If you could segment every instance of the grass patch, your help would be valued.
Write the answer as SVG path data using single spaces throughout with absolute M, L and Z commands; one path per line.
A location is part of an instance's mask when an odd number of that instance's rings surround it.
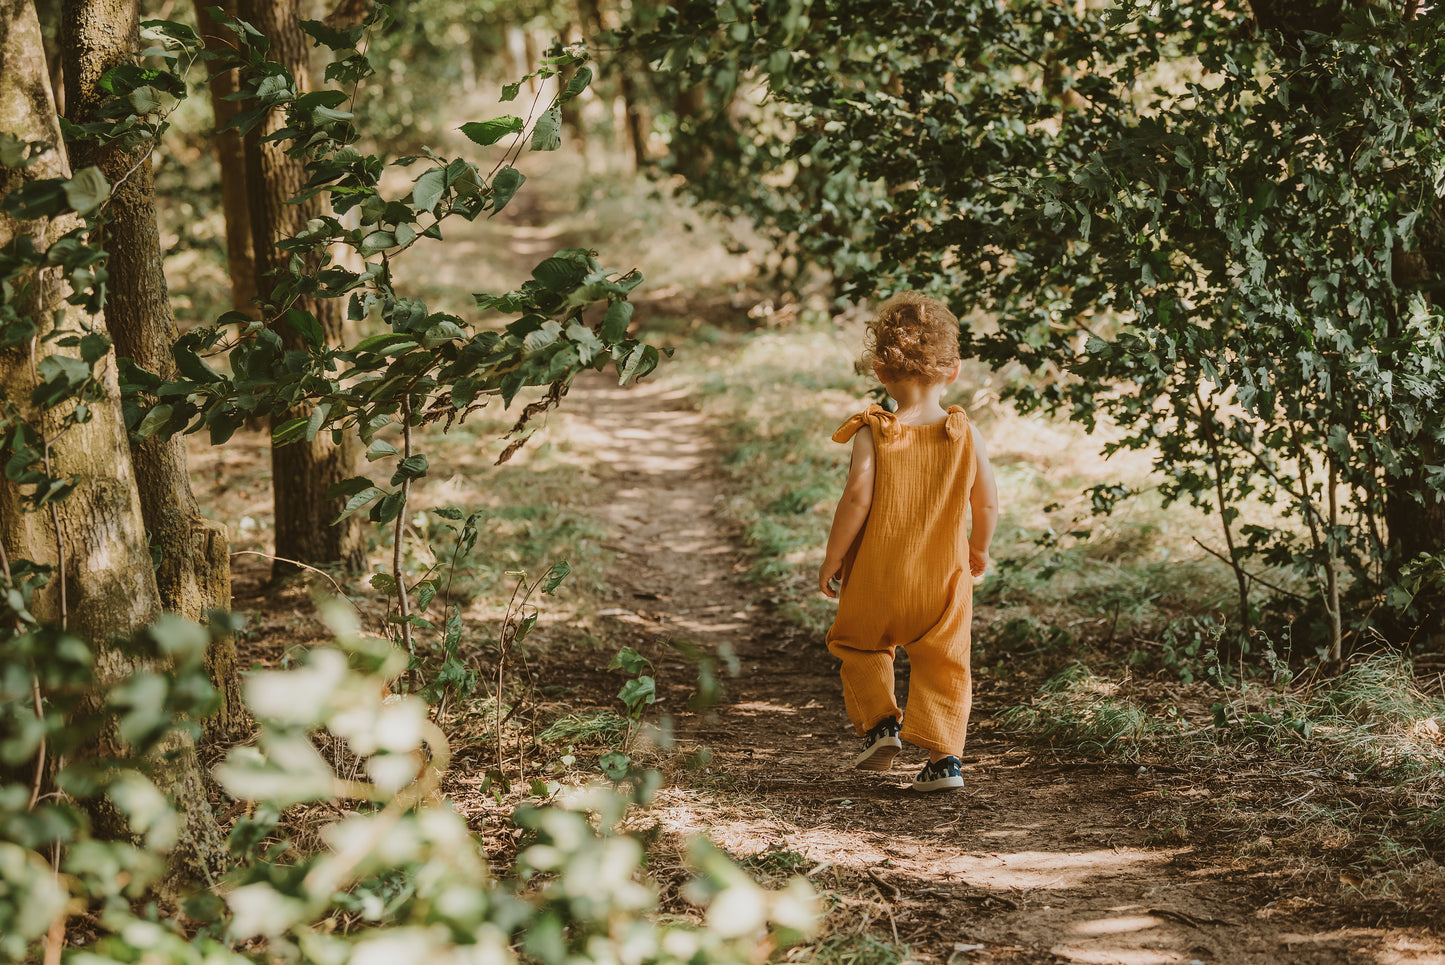
M 1047 681 L 1030 702 L 1002 712 L 1004 731 L 1070 754 L 1132 763 L 1146 756 L 1213 768 L 1222 758 L 1248 751 L 1284 762 L 1307 763 L 1321 775 L 1350 783 L 1369 782 L 1445 798 L 1445 700 L 1427 696 L 1416 687 L 1408 662 L 1394 655 L 1380 655 L 1358 662 L 1336 677 L 1314 681 L 1294 689 L 1247 684 L 1238 690 L 1215 685 L 1197 685 L 1190 700 L 1180 701 L 1163 691 L 1098 676 L 1083 665 L 1074 665 Z
M 1048 680 L 1032 704 L 1012 707 L 1000 716 L 1005 732 L 1026 736 L 1061 750 L 1087 756 L 1102 756 L 1126 762 L 1136 762 L 1160 726 L 1159 722 L 1121 691 L 1120 684 L 1097 676 L 1080 664 Z
M 788 955 L 788 961 L 804 961 L 820 965 L 897 965 L 910 959 L 911 950 L 909 945 L 893 942 L 865 933 L 861 934 L 835 934 L 818 943 L 802 946 Z
M 1050 679 L 1030 702 L 1001 714 L 1005 731 L 1068 756 L 1122 763 L 1162 764 L 1189 777 L 1163 785 L 1137 820 L 1154 846 L 1225 842 L 1243 859 L 1259 862 L 1288 877 L 1328 875 L 1345 894 L 1379 905 L 1381 914 L 1406 920 L 1438 898 L 1445 876 L 1437 860 L 1445 850 L 1445 701 L 1425 694 L 1416 685 L 1409 663 L 1395 655 L 1378 655 L 1358 662 L 1334 678 L 1239 687 L 1197 683 L 1184 698 L 1146 682 L 1109 680 L 1076 665 Z M 1210 780 L 1223 783 L 1209 796 L 1172 794 L 1171 788 Z
M 544 745 L 565 745 L 573 747 L 598 746 L 612 748 L 623 746 L 628 726 L 626 720 L 615 712 L 599 711 L 600 712 L 571 714 L 555 720 L 537 735 L 537 740 Z
M 803 874 L 816 863 L 803 854 L 786 848 L 775 847 L 744 857 L 738 862 L 739 866 L 750 872 L 763 884 L 791 878 Z

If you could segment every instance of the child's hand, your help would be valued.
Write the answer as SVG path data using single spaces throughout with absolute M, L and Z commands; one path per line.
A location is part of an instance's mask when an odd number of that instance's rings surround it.
M 833 585 L 835 581 L 841 581 L 842 567 L 842 560 L 825 560 L 819 571 L 819 588 L 824 595 L 831 599 L 836 599 L 838 595 L 838 589 Z
M 969 558 L 971 574 L 976 584 L 982 582 L 990 563 L 990 559 L 987 549 L 978 549 L 970 546 Z

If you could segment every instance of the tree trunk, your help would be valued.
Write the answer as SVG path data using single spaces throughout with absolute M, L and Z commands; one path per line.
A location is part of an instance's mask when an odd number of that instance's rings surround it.
M 632 161 L 634 172 L 641 170 L 646 160 L 645 120 L 637 98 L 636 85 L 633 75 L 638 66 L 629 62 L 636 58 L 630 54 L 625 61 L 615 61 L 617 89 L 622 109 L 618 111 L 614 103 L 612 107 L 614 133 L 613 142 L 625 144 Z M 598 51 L 597 37 L 606 27 L 600 0 L 577 0 L 578 15 L 584 41 L 595 57 Z M 641 64 L 640 69 L 645 70 L 647 65 Z
M 210 98 L 214 122 L 214 149 L 219 171 L 227 245 L 227 264 L 232 290 L 232 308 L 252 315 L 257 291 L 243 140 L 237 129 L 223 129 L 240 108 L 239 102 L 228 98 L 237 90 L 236 69 L 223 70 L 215 60 L 208 62 L 210 73 Z M 224 48 L 228 34 L 207 11 L 217 5 L 229 16 L 236 16 L 236 0 L 195 0 L 194 6 L 200 33 L 208 49 L 218 51 Z
M 648 134 L 651 125 L 646 110 L 638 94 L 636 82 L 630 70 L 625 69 L 619 73 L 619 90 L 623 101 L 626 137 L 630 145 L 635 172 L 645 168 L 648 162 L 647 150 Z
M 106 224 L 91 241 L 109 250 L 106 316 L 118 356 L 130 358 L 145 369 L 169 380 L 176 372 L 171 349 L 178 335 L 165 279 L 155 209 L 151 162 L 148 149 L 121 150 L 118 146 L 82 142 L 70 148 L 76 167 L 98 166 L 113 186 Z M 230 609 L 230 571 L 226 527 L 203 516 L 191 489 L 183 438 L 150 438 L 133 445 L 131 452 L 149 544 L 161 553 L 156 575 L 162 607 L 199 623 L 210 611 Z M 64 0 L 61 29 L 61 47 L 72 121 L 90 123 L 108 95 L 98 86 L 103 73 L 132 57 L 137 42 L 138 0 Z M 229 634 L 217 638 L 211 664 L 222 677 L 213 681 L 226 701 L 217 716 L 207 721 L 208 731 L 219 740 L 239 736 L 245 717 L 240 705 L 234 641 Z
M 673 96 L 674 125 L 677 130 L 703 117 L 708 108 L 706 83 L 698 83 L 678 91 Z M 688 180 L 699 180 L 712 164 L 711 150 L 694 149 L 685 156 L 675 158 L 676 170 Z
M 21 512 L 20 492 L 9 480 L 0 482 L 0 535 L 10 559 L 26 558 L 54 566 L 54 577 L 34 601 L 34 615 L 88 640 L 95 657 L 95 674 L 102 685 L 129 671 L 134 665 L 111 641 L 135 635 L 160 611 L 160 596 L 150 558 L 130 450 L 121 414 L 114 353 L 96 364 L 102 396 L 88 403 L 91 417 L 58 435 L 55 428 L 65 410 L 23 411 L 34 382 L 34 368 L 45 355 L 77 352 L 38 338 L 27 347 L 0 351 L 0 393 L 48 438 L 53 475 L 74 477 L 75 489 L 50 512 Z M 70 168 L 50 93 L 34 5 L 28 0 L 0 0 L 0 129 L 22 139 L 55 145 L 25 171 L 0 169 L 0 198 L 32 179 L 69 176 Z M 157 783 L 167 791 L 183 817 L 182 843 L 171 854 L 166 897 L 183 881 L 206 878 L 224 863 L 225 845 L 203 789 L 202 774 L 189 740 L 179 735 L 152 762 Z M 39 270 L 28 289 L 28 303 L 16 306 L 42 324 L 79 329 L 81 310 L 65 303 L 70 287 L 58 268 Z M 81 224 L 73 215 L 48 221 L 14 222 L 0 217 L 0 246 L 20 235 L 31 236 L 42 249 Z M 101 734 L 92 751 L 101 757 L 114 753 L 113 736 Z M 107 331 L 103 314 L 82 320 L 97 332 Z
M 355 571 L 362 566 L 364 547 L 360 522 L 355 515 L 332 526 L 344 507 L 344 499 L 326 499 L 326 490 L 354 474 L 358 454 L 354 439 L 336 446 L 327 433 L 320 433 L 310 444 L 304 441 L 271 449 L 275 506 L 275 556 L 273 579 L 296 571 L 292 561 L 311 565 L 338 564 Z M 258 290 L 271 318 L 287 307 L 309 312 L 317 318 L 329 343 L 341 339 L 343 319 L 340 299 L 301 298 L 285 306 L 272 305 L 270 272 L 286 272 L 290 257 L 274 245 L 300 231 L 306 221 L 324 214 L 324 202 L 319 194 L 300 204 L 287 203 L 301 192 L 306 177 L 302 162 L 285 156 L 285 144 L 262 140 L 283 126 L 283 116 L 275 111 L 245 138 L 246 177 L 250 192 L 250 208 Z M 298 0 L 240 0 L 240 16 L 272 41 L 268 57 L 292 70 L 299 90 L 308 89 L 308 39 L 299 28 Z M 299 336 L 283 323 L 276 330 L 288 348 L 304 348 Z M 310 414 L 302 409 L 285 413 L 277 422 Z
M 322 21 L 329 27 L 336 29 L 352 28 L 361 25 L 370 14 L 376 0 L 336 0 L 336 4 Z

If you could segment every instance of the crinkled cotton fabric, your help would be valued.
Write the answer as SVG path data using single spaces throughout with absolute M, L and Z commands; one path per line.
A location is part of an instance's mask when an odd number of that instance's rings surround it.
M 865 425 L 871 430 L 875 449 L 875 469 L 872 499 L 866 523 L 844 559 L 837 614 L 826 639 L 829 650 L 842 661 L 841 674 L 847 713 L 860 736 L 889 715 L 902 719 L 902 738 L 915 745 L 955 755 L 964 747 L 971 703 L 970 636 L 972 589 L 967 538 L 967 511 L 976 470 L 973 438 L 964 409 L 951 406 L 944 421 L 926 426 L 907 425 L 875 404 L 848 419 L 831 438 L 845 444 Z M 894 659 L 898 647 L 905 647 L 911 667 L 906 712 L 895 700 Z

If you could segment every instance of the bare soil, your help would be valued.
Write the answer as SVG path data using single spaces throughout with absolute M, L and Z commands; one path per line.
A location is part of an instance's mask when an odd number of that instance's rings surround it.
M 1371 925 L 1367 903 L 1353 902 L 1339 880 L 1322 881 L 1240 856 L 1236 846 L 1207 839 L 1161 847 L 1150 817 L 1160 799 L 1206 800 L 1239 776 L 1211 777 L 1156 768 L 1056 761 L 994 736 L 992 714 L 1027 698 L 1010 679 L 979 678 L 972 737 L 964 759 L 966 789 L 922 795 L 908 785 L 925 758 L 921 750 L 906 747 L 894 771 L 879 776 L 849 768 L 856 740 L 843 713 L 835 662 L 821 642 L 775 618 L 765 590 L 746 581 L 747 551 L 714 510 L 725 482 L 709 426 L 681 391 L 645 384 L 623 391 L 599 377 L 578 382 L 563 415 L 588 431 L 594 458 L 615 494 L 606 511 L 620 563 L 608 578 L 619 596 L 606 612 L 616 639 L 631 643 L 658 663 L 662 696 L 656 709 L 676 728 L 675 760 L 692 759 L 704 747 L 711 758 L 702 770 L 675 770 L 654 811 L 659 827 L 673 833 L 703 832 L 738 858 L 760 869 L 805 874 L 836 901 L 828 925 L 834 935 L 873 935 L 907 944 L 915 960 L 953 963 L 1412 963 L 1445 962 L 1445 938 L 1435 924 Z M 739 673 L 726 681 L 727 698 L 709 713 L 693 714 L 684 705 L 693 668 L 668 644 L 681 640 L 736 656 Z

